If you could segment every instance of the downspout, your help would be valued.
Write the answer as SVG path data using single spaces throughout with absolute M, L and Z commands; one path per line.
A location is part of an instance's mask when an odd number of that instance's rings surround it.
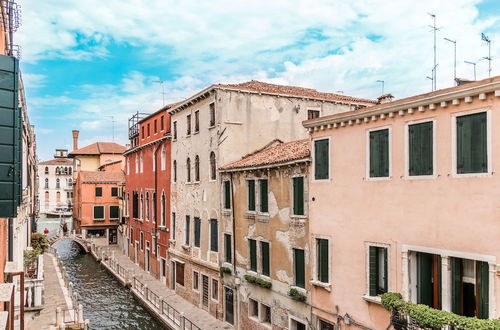
M 158 207 L 157 209 L 158 189 L 157 185 L 158 183 L 158 177 L 157 179 L 158 170 L 157 153 L 160 148 L 163 144 L 163 141 L 161 141 L 157 148 L 154 151 L 155 170 L 154 181 L 154 197 L 155 195 L 154 202 L 154 209 L 155 215 L 154 213 L 155 221 L 154 234 L 155 236 L 156 246 L 154 247 L 155 251 L 155 255 L 157 263 L 157 269 L 158 271 L 160 267 L 160 263 L 159 256 L 157 255 L 158 247 L 158 239 L 157 235 L 158 225 L 158 219 L 157 215 Z
M 232 248 L 233 254 L 232 252 L 233 273 L 236 280 L 236 240 L 235 227 L 236 229 L 235 220 L 235 205 L 234 200 L 233 177 L 233 173 L 231 172 L 229 173 L 230 177 L 231 201 L 232 225 L 232 240 L 233 250 Z M 239 317 L 240 313 L 239 292 L 239 286 L 241 285 L 235 283 L 236 294 L 233 295 L 233 299 L 236 298 L 236 305 L 233 301 L 233 308 L 235 304 L 237 312 L 235 316 L 236 328 L 239 329 Z

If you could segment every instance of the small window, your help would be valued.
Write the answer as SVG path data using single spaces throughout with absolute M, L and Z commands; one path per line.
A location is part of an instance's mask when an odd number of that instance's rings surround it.
M 102 187 L 96 187 L 95 190 L 95 196 L 98 197 L 102 197 Z
M 269 306 L 262 304 L 261 305 L 261 323 L 267 324 L 269 327 L 271 324 L 271 309 Z
M 201 219 L 198 217 L 194 217 L 194 246 L 199 248 L 200 247 L 201 229 Z
M 163 131 L 164 129 L 164 116 L 161 116 L 160 119 L 160 131 Z
M 212 152 L 210 154 L 210 179 L 212 180 L 216 180 L 216 161 L 215 154 L 216 153 Z
M 329 178 L 329 139 L 322 139 L 320 140 L 314 140 L 314 172 L 315 180 L 324 180 Z
M 110 211 L 109 218 L 112 219 L 119 219 L 119 206 L 113 205 L 112 204 L 109 208 L 109 213 Z
M 259 180 L 260 190 L 260 212 L 265 213 L 269 212 L 268 211 L 268 180 L 266 179 L 261 179 Z
M 433 174 L 433 122 L 426 122 L 408 126 L 408 131 L 409 167 L 408 172 L 410 176 L 431 175 Z
M 316 239 L 317 264 L 317 281 L 324 283 L 329 283 L 329 246 L 327 239 Z
M 190 216 L 188 215 L 186 215 L 185 230 L 185 245 L 188 245 L 189 247 L 190 241 Z
M 259 304 L 256 300 L 249 298 L 249 316 L 258 319 L 259 317 Z
M 189 115 L 191 114 L 187 115 L 187 128 L 186 132 L 188 136 L 191 135 L 191 115 Z
M 487 134 L 487 115 L 485 111 L 480 113 L 457 117 L 456 122 L 457 167 L 457 174 L 476 173 L 486 173 L 488 170 Z
M 175 240 L 176 238 L 176 213 L 174 212 L 172 212 L 172 230 L 171 235 L 172 233 L 172 239 Z
M 369 249 L 369 296 L 377 296 L 384 293 L 388 292 L 388 249 L 384 247 L 370 246 Z
M 175 120 L 173 123 L 173 140 L 176 140 L 177 138 L 177 123 Z
M 161 157 L 160 162 L 161 170 L 164 171 L 166 170 L 166 152 L 165 148 L 162 148 L 161 153 Z
M 231 209 L 231 192 L 230 181 L 224 181 L 224 208 L 227 209 Z
M 175 159 L 173 162 L 173 179 L 174 183 L 177 182 L 177 163 Z
M 232 244 L 231 235 L 229 234 L 224 234 L 224 242 L 225 258 L 225 262 L 230 263 L 232 263 Z
M 212 299 L 217 301 L 218 299 L 218 281 L 216 279 L 212 279 Z
M 104 218 L 104 206 L 95 206 L 93 207 L 94 213 L 94 219 L 97 220 L 103 220 Z
M 318 118 L 320 117 L 320 111 L 318 110 L 308 110 L 308 120 Z
M 195 133 L 198 133 L 199 131 L 199 111 L 195 111 Z
M 307 329 L 307 325 L 304 323 L 299 321 L 292 318 L 290 320 L 290 330 L 305 330 Z
M 45 170 L 45 174 L 49 174 L 49 169 L 46 165 Z
M 187 170 L 186 176 L 186 180 L 187 182 L 191 182 L 191 165 L 190 158 L 187 158 L 186 163 L 186 172 Z
M 150 123 L 148 123 L 147 126 L 147 136 L 150 137 Z
M 250 266 L 250 270 L 257 272 L 257 257 L 256 240 L 252 239 L 248 239 L 249 245 Z
M 389 177 L 389 129 L 383 129 L 381 130 L 371 131 L 369 134 L 369 164 L 370 168 L 369 175 L 371 178 L 384 177 Z
M 269 247 L 269 243 L 267 242 L 260 242 L 261 248 L 261 270 L 262 274 L 266 276 L 270 276 L 270 262 Z
M 193 289 L 194 291 L 198 291 L 199 289 L 199 273 L 195 271 L 193 271 Z
M 145 129 L 143 125 L 141 128 L 141 138 L 144 139 L 145 135 Z
M 140 249 L 143 250 L 144 250 L 144 235 L 142 231 L 140 233 Z
M 218 252 L 218 221 L 215 219 L 210 219 L 210 250 L 214 252 Z
M 111 190 L 111 196 L 114 197 L 118 197 L 118 188 L 116 187 L 112 187 Z
M 154 134 L 157 134 L 157 121 L 155 118 L 154 123 Z
M 209 126 L 211 127 L 215 126 L 215 103 L 211 103 L 209 106 L 210 118 L 210 122 Z
M 293 180 L 293 214 L 296 215 L 303 215 L 305 214 L 304 209 L 304 177 L 294 177 Z
M 59 189 L 60 187 L 60 179 L 56 179 L 56 189 Z
M 323 320 L 319 320 L 319 330 L 334 330 L 334 325 L 331 323 L 327 322 Z
M 176 283 L 182 286 L 184 286 L 184 263 L 176 262 L 175 265 L 176 265 L 175 274 L 176 275 L 175 278 Z
M 199 182 L 200 180 L 200 170 L 199 157 L 197 154 L 195 157 L 195 182 Z
M 294 253 L 294 266 L 295 282 L 295 286 L 303 288 L 305 288 L 305 254 L 303 249 L 293 249 Z
M 255 195 L 255 180 L 247 180 L 247 191 L 248 199 L 247 197 L 248 206 L 248 208 L 247 206 L 248 211 L 254 211 L 256 210 Z

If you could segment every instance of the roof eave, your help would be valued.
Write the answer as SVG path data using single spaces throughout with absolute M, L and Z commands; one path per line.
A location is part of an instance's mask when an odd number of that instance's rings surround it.
M 249 166 L 233 168 L 225 169 L 223 168 L 219 169 L 220 174 L 221 173 L 237 172 L 248 171 L 252 171 L 265 169 L 279 167 L 294 165 L 299 163 L 310 162 L 311 160 L 309 156 L 307 157 L 298 159 L 286 162 L 280 163 L 275 163 L 263 165 L 253 166 Z

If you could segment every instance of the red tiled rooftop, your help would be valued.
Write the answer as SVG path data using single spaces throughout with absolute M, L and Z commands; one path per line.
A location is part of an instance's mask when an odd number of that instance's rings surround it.
M 56 158 L 54 159 L 38 163 L 40 164 L 38 165 L 73 165 L 73 161 L 65 158 Z
M 125 176 L 123 172 L 117 172 L 95 171 L 79 171 L 79 177 L 82 183 L 121 183 L 125 181 Z
M 122 154 L 126 149 L 126 147 L 116 143 L 112 142 L 97 142 L 82 148 L 73 151 L 69 153 L 68 157 L 73 157 L 76 155 L 89 155 L 112 154 Z
M 299 140 L 270 146 L 247 156 L 239 160 L 221 167 L 220 170 L 230 170 L 248 168 L 270 165 L 277 165 L 297 160 L 308 158 L 310 155 L 310 141 L 306 139 L 304 140 Z

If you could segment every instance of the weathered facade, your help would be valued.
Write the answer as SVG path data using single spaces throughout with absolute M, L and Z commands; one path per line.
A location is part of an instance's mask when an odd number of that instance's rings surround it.
M 224 319 L 224 293 L 220 269 L 222 262 L 222 233 L 232 232 L 230 215 L 223 214 L 221 182 L 217 169 L 219 164 L 228 164 L 255 150 L 265 146 L 274 140 L 289 141 L 306 138 L 307 133 L 300 123 L 305 119 L 348 111 L 367 106 L 373 105 L 373 101 L 353 98 L 348 96 L 317 92 L 316 90 L 297 87 L 275 85 L 253 81 L 235 85 L 214 85 L 171 107 L 172 146 L 171 215 L 169 257 L 171 261 L 171 287 L 180 295 L 220 319 Z M 194 237 L 195 223 L 199 232 L 199 241 Z
M 310 132 L 314 152 L 309 191 L 312 274 L 312 303 L 317 327 L 322 323 L 336 324 L 342 328 L 384 329 L 390 324 L 389 313 L 380 305 L 380 294 L 387 292 L 400 292 L 405 300 L 426 305 L 465 316 L 496 319 L 500 317 L 500 292 L 498 202 L 495 196 L 499 194 L 500 139 L 497 133 L 500 122 L 500 76 L 379 105 L 368 109 L 306 121 L 304 125 Z M 316 247 L 323 243 L 327 246 L 324 254 Z M 320 272 L 323 264 L 328 270 L 324 273 Z
M 308 217 L 307 187 L 309 172 L 310 148 L 308 139 L 284 143 L 278 142 L 241 160 L 222 167 L 221 174 L 223 197 L 223 254 L 222 263 L 226 272 L 223 281 L 227 300 L 228 296 L 226 291 L 232 290 L 233 294 L 228 297 L 234 301 L 225 301 L 225 310 L 226 320 L 234 314 L 235 325 L 241 329 L 305 329 L 310 323 L 311 310 L 309 293 L 310 289 Z M 251 283 L 257 279 L 265 282 Z

